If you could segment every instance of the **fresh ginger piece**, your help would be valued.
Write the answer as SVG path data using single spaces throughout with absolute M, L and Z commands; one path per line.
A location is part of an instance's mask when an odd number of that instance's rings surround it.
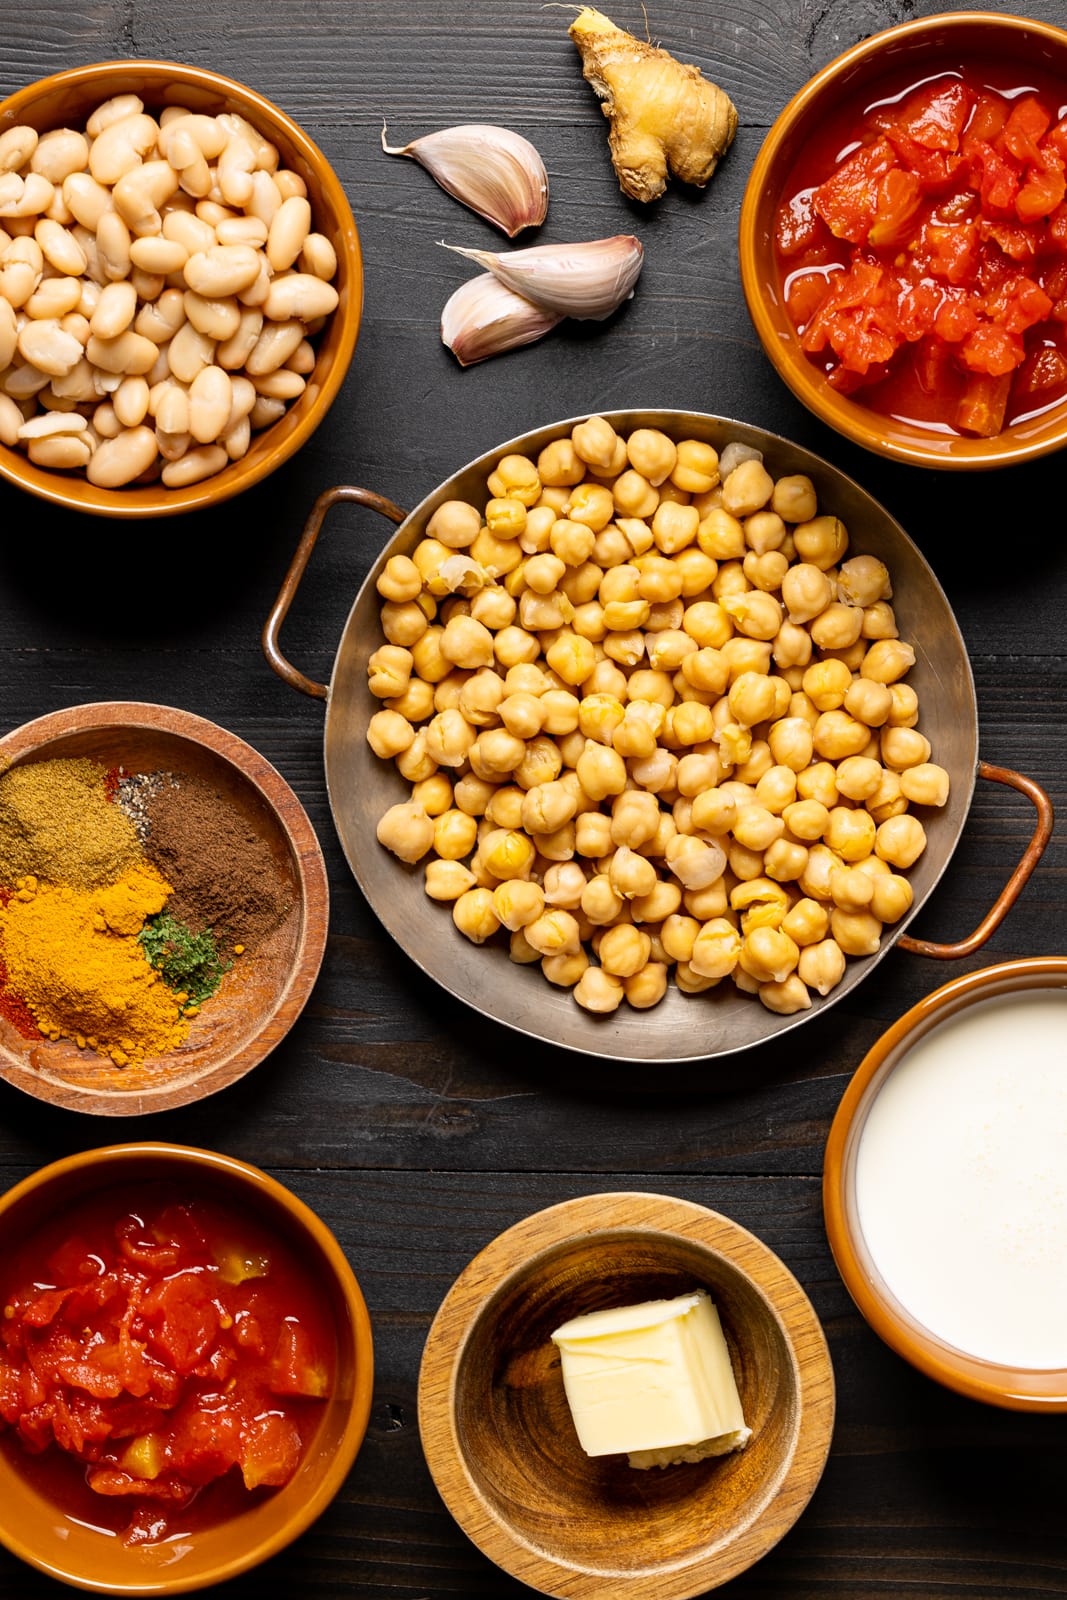
M 734 139 L 738 114 L 727 93 L 705 78 L 695 66 L 680 63 L 666 51 L 633 37 L 595 8 L 583 7 L 568 30 L 581 55 L 584 76 L 604 103 L 601 109 L 610 122 L 609 143 L 612 161 L 622 192 L 644 203 L 657 199 L 665 189 L 669 171 L 682 181 L 703 188 Z

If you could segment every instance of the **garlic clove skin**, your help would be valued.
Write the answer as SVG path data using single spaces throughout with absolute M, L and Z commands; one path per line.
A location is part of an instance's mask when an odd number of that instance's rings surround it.
M 535 341 L 553 329 L 562 319 L 562 315 L 545 310 L 511 290 L 489 272 L 464 282 L 448 300 L 441 314 L 441 339 L 464 367 Z
M 381 146 L 387 154 L 407 156 L 422 165 L 444 190 L 511 237 L 544 221 L 548 204 L 548 178 L 541 156 L 528 140 L 506 128 L 481 124 L 456 125 L 424 136 L 402 146 L 388 146 L 383 123 Z
M 511 290 L 551 312 L 581 320 L 605 320 L 631 295 L 643 265 L 643 246 L 634 235 L 619 235 L 604 239 L 571 244 L 537 246 L 503 253 L 446 245 L 445 247 L 479 263 Z

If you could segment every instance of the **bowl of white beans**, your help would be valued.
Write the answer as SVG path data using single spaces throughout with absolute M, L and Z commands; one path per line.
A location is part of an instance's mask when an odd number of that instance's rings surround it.
M 694 1061 L 741 1051 L 792 1029 L 850 992 L 895 943 L 941 957 L 970 954 L 996 927 L 1039 858 L 1050 829 L 1048 798 L 1028 779 L 978 760 L 976 703 L 966 648 L 938 580 L 904 530 L 861 486 L 810 452 L 754 426 L 700 413 L 645 410 L 576 418 L 542 427 L 483 454 L 436 488 L 409 515 L 365 489 L 343 486 L 320 495 L 263 636 L 268 661 L 297 690 L 327 699 L 325 767 L 334 819 L 350 865 L 371 906 L 408 956 L 459 1000 L 531 1038 L 617 1061 Z M 1022 789 L 1040 812 L 1032 846 L 975 934 L 958 945 L 931 945 L 903 933 L 949 865 L 979 775 Z M 345 499 L 374 507 L 400 524 L 368 573 L 345 626 L 329 686 L 311 682 L 280 653 L 277 636 L 327 512 Z
M 112 517 L 168 516 L 223 501 L 257 483 L 288 460 L 323 420 L 350 367 L 362 314 L 363 274 L 358 233 L 343 187 L 324 154 L 284 112 L 253 90 L 207 70 L 163 61 L 113 61 L 68 70 L 23 88 L 0 104 L 0 477 L 57 505 Z

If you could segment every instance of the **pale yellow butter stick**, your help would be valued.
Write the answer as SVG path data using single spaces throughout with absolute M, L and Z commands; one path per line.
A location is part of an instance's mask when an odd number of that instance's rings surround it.
M 590 1457 L 626 1453 L 633 1468 L 644 1468 L 694 1462 L 742 1448 L 750 1439 L 717 1310 L 705 1290 L 670 1299 L 598 1311 L 569 1320 L 550 1336 L 560 1351 L 564 1386 L 580 1444 Z

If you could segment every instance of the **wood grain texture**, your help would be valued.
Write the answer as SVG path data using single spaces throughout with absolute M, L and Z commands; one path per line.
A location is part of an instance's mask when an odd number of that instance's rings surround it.
M 1011 958 L 1062 952 L 1067 921 L 1067 863 L 1061 826 L 1011 914 L 982 951 L 951 966 L 896 950 L 842 1003 L 789 1037 L 727 1060 L 650 1073 L 525 1044 L 442 995 L 382 931 L 346 868 L 324 784 L 322 705 L 286 687 L 265 665 L 258 639 L 314 499 L 332 485 L 356 483 L 409 508 L 475 456 L 520 432 L 593 409 L 661 406 L 708 411 L 771 429 L 822 455 L 872 491 L 917 542 L 947 592 L 976 677 L 980 757 L 1037 779 L 1062 815 L 1067 799 L 1067 601 L 1061 461 L 953 480 L 865 455 L 814 421 L 778 380 L 757 341 L 742 298 L 734 241 L 741 191 L 765 131 L 790 94 L 830 58 L 869 32 L 942 7 L 931 0 L 660 0 L 648 10 L 650 36 L 718 81 L 740 108 L 739 135 L 704 194 L 672 187 L 649 213 L 620 196 L 608 158 L 605 123 L 566 34 L 566 12 L 520 0 L 261 0 L 253 7 L 230 0 L 0 0 L 0 95 L 62 68 L 117 56 L 183 60 L 244 80 L 299 122 L 335 164 L 358 221 L 366 266 L 365 319 L 348 379 L 319 431 L 274 477 L 227 505 L 159 526 L 121 526 L 49 509 L 0 483 L 0 729 L 88 700 L 147 700 L 189 709 L 245 738 L 293 787 L 321 840 L 330 890 L 329 938 L 320 975 L 299 1022 L 255 1071 L 201 1105 L 107 1123 L 107 1139 L 155 1137 L 216 1148 L 264 1167 L 290 1184 L 332 1226 L 361 1280 L 374 1324 L 378 1371 L 370 1432 L 342 1495 L 308 1535 L 264 1570 L 226 1587 L 235 1600 L 295 1592 L 309 1600 L 517 1599 L 527 1593 L 471 1546 L 437 1497 L 417 1439 L 415 1386 L 427 1330 L 450 1285 L 482 1246 L 530 1213 L 573 1196 L 634 1187 L 694 1199 L 752 1229 L 798 1277 L 827 1331 L 839 1404 L 830 1460 L 810 1506 L 777 1548 L 724 1592 L 750 1600 L 1031 1599 L 1067 1595 L 1067 1441 L 1061 1419 L 999 1413 L 939 1389 L 886 1349 L 853 1309 L 826 1247 L 819 1194 L 823 1144 L 848 1077 L 885 1027 L 951 975 Z M 501 121 L 534 139 L 548 164 L 551 198 L 544 242 L 637 232 L 647 260 L 635 297 L 604 327 L 565 326 L 536 346 L 462 372 L 437 337 L 440 307 L 468 270 L 437 241 L 494 247 L 500 238 L 411 163 L 386 158 L 378 143 L 383 118 L 398 141 L 461 120 Z M 983 917 L 1032 833 L 1032 806 L 998 785 L 978 784 L 953 861 L 911 932 L 940 941 L 963 938 Z M 325 683 L 361 578 L 391 532 L 381 517 L 351 505 L 333 512 L 282 632 L 284 653 L 309 677 Z M 101 1142 L 101 1124 L 0 1086 L 0 1185 L 6 1187 L 51 1158 Z M 40 1600 L 67 1592 L 0 1553 L 0 1600 Z M 1063 24 L 1055 0 L 1015 0 L 1004 8 Z M 608 13 L 642 33 L 643 9 L 631 0 Z

